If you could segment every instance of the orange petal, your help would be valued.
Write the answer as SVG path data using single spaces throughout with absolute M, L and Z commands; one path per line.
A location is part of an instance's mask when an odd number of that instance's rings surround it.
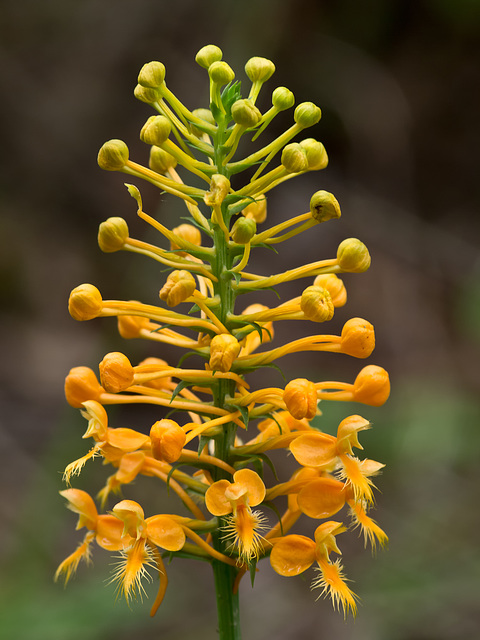
M 294 534 L 283 537 L 275 543 L 270 555 L 270 560 L 272 568 L 280 575 L 289 577 L 298 575 L 310 567 L 315 560 L 315 544 L 309 537 Z
M 335 463 L 336 455 L 336 438 L 327 434 L 319 433 L 306 433 L 293 440 L 289 447 L 295 458 L 301 465 L 317 467 L 322 466 L 330 466 Z
M 98 518 L 96 532 L 96 541 L 99 546 L 107 550 L 112 551 L 122 550 L 130 545 L 133 541 L 131 537 L 123 535 L 124 527 L 123 523 L 116 517 L 109 515 L 100 515 Z
M 98 516 L 97 510 L 94 502 L 90 495 L 86 492 L 78 489 L 68 489 L 60 492 L 61 495 L 68 500 L 68 508 L 75 513 L 79 514 L 79 520 L 77 526 L 78 530 L 84 526 L 91 530 L 95 529 Z
M 207 508 L 210 513 L 216 516 L 221 516 L 226 515 L 232 512 L 232 506 L 229 500 L 225 496 L 225 491 L 231 484 L 228 480 L 222 479 L 212 484 L 207 491 L 205 495 L 205 503 Z
M 242 485 L 246 488 L 248 495 L 248 502 L 249 506 L 255 506 L 261 503 L 265 497 L 266 489 L 261 477 L 254 471 L 249 469 L 241 469 L 234 474 L 233 478 L 235 483 Z
M 327 518 L 338 512 L 344 505 L 346 500 L 349 496 L 343 483 L 331 478 L 319 478 L 308 483 L 299 493 L 297 499 L 299 509 L 309 517 L 317 519 Z
M 128 428 L 117 428 L 113 429 L 109 428 L 108 433 L 107 440 L 110 445 L 128 452 L 130 451 L 134 451 L 144 446 L 148 443 L 149 439 L 147 435 L 140 433 Z
M 147 536 L 149 540 L 158 546 L 169 551 L 178 551 L 184 546 L 186 538 L 184 531 L 179 524 L 167 516 L 163 515 L 158 515 L 146 519 L 147 529 Z

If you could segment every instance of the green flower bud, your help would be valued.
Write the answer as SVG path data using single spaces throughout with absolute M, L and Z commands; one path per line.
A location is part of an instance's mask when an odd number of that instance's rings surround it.
M 165 174 L 170 168 L 174 168 L 177 164 L 177 160 L 169 153 L 165 151 L 160 147 L 153 145 L 150 150 L 149 163 L 150 168 L 158 173 Z
M 224 176 L 220 174 L 214 174 L 211 179 L 210 190 L 205 194 L 204 199 L 205 203 L 210 206 L 221 205 L 221 204 L 230 190 L 230 181 Z
M 236 221 L 232 228 L 231 232 L 231 236 L 234 242 L 243 245 L 248 243 L 252 239 L 256 232 L 256 224 L 255 219 L 251 218 L 240 217 Z
M 232 82 L 235 77 L 234 71 L 231 68 L 226 62 L 218 60 L 212 63 L 208 68 L 208 72 L 210 77 L 212 81 L 219 85 L 224 85 Z
M 98 243 L 101 250 L 106 253 L 115 252 L 122 249 L 129 235 L 128 225 L 124 219 L 120 217 L 111 217 L 100 224 L 98 234 Z
M 159 292 L 160 299 L 166 302 L 168 306 L 173 307 L 184 301 L 192 295 L 196 288 L 196 283 L 195 279 L 189 271 L 183 270 L 175 270 L 169 275 L 165 284 Z
M 159 101 L 161 99 L 161 95 L 157 88 L 147 87 L 137 84 L 134 90 L 134 96 L 139 100 L 148 104 L 152 104 Z
M 306 152 L 309 166 L 309 170 L 320 170 L 326 167 L 328 163 L 328 157 L 324 145 L 320 142 L 312 138 L 308 138 L 299 143 Z
M 253 82 L 265 82 L 272 76 L 275 71 L 275 66 L 273 62 L 265 58 L 259 57 L 253 57 L 248 60 L 245 66 L 245 71 L 248 78 Z
M 161 62 L 155 61 L 151 61 L 151 62 L 144 64 L 139 73 L 138 78 L 138 83 L 144 87 L 156 88 L 161 86 L 164 82 L 165 76 L 165 66 Z
M 231 110 L 232 117 L 235 123 L 247 128 L 256 126 L 262 117 L 261 113 L 249 99 L 240 99 L 233 104 Z
M 315 322 L 323 322 L 331 320 L 334 314 L 334 305 L 329 291 L 322 287 L 313 285 L 306 288 L 302 293 L 300 305 L 305 317 Z
M 308 160 L 304 149 L 297 143 L 291 143 L 286 145 L 282 152 L 281 159 L 281 163 L 289 173 L 296 173 L 308 170 Z
M 150 116 L 142 128 L 140 134 L 140 139 L 144 142 L 151 145 L 160 146 L 167 140 L 171 130 L 171 125 L 169 120 L 164 116 L 159 115 L 155 116 Z
M 209 124 L 216 126 L 216 122 L 210 109 L 201 108 L 193 110 L 192 114 Z M 191 124 L 191 130 L 194 135 L 200 138 L 203 136 L 204 132 L 199 128 L 193 124 Z
M 281 111 L 291 108 L 294 104 L 295 100 L 294 95 L 290 90 L 285 87 L 278 87 L 273 91 L 272 96 L 272 103 L 274 107 Z
M 296 123 L 305 128 L 315 125 L 319 121 L 321 117 L 321 112 L 320 108 L 311 102 L 305 102 L 298 105 L 295 110 L 294 115 L 294 119 Z
M 359 239 L 353 238 L 347 238 L 338 246 L 337 253 L 337 258 L 338 264 L 343 271 L 348 272 L 358 273 L 366 271 L 369 268 L 371 261 L 370 255 L 366 246 Z
M 121 170 L 125 165 L 129 158 L 129 151 L 127 145 L 121 140 L 117 139 L 113 139 L 106 142 L 100 149 L 97 158 L 98 164 L 102 169 L 112 171 Z
M 223 55 L 221 49 L 215 45 L 206 45 L 200 49 L 196 55 L 195 60 L 202 68 L 208 69 L 213 63 L 221 60 Z
M 326 191 L 321 190 L 314 193 L 310 201 L 310 209 L 312 217 L 319 223 L 338 218 L 341 216 L 341 211 L 339 203 L 333 195 Z

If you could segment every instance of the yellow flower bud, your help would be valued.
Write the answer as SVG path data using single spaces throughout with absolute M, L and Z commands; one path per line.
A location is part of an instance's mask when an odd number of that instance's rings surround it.
M 193 115 L 199 118 L 209 124 L 216 126 L 216 122 L 210 109 L 199 108 L 192 111 Z M 200 138 L 204 135 L 204 132 L 198 127 L 193 124 L 190 124 L 191 130 L 194 135 Z
M 171 377 L 169 376 L 150 380 L 143 383 L 145 386 L 157 389 L 162 390 L 170 389 Z M 154 365 L 159 370 L 172 369 L 165 360 L 159 358 L 153 357 L 149 357 L 138 363 L 138 367 L 145 365 Z
M 375 337 L 373 324 L 361 318 L 352 318 L 345 323 L 341 333 L 341 349 L 343 353 L 359 358 L 365 358 L 370 356 L 375 347 Z
M 299 143 L 290 143 L 284 147 L 281 157 L 281 163 L 286 170 L 290 173 L 296 173 L 308 170 L 308 161 L 306 153 Z
M 345 305 L 347 298 L 347 293 L 343 281 L 334 274 L 319 274 L 314 281 L 314 285 L 322 287 L 328 290 L 331 296 L 334 307 L 340 307 Z
M 115 252 L 122 249 L 129 235 L 128 225 L 124 219 L 119 217 L 111 217 L 100 224 L 98 234 L 98 243 L 101 250 L 106 253 Z
M 148 104 L 152 104 L 161 100 L 162 96 L 157 88 L 145 87 L 140 84 L 136 84 L 134 91 L 134 96 L 139 100 L 143 102 Z
M 230 334 L 220 334 L 212 338 L 210 345 L 210 353 L 209 368 L 213 371 L 227 372 L 230 370 L 232 365 L 240 350 L 240 345 L 234 336 Z
M 308 138 L 300 142 L 300 144 L 305 151 L 307 157 L 309 170 L 320 170 L 325 168 L 328 164 L 328 157 L 324 145 L 320 142 L 312 138 Z
M 97 158 L 98 165 L 105 170 L 114 171 L 121 170 L 127 162 L 129 158 L 129 151 L 127 145 L 121 140 L 117 139 L 113 139 L 106 142 L 100 149 Z
M 317 407 L 317 392 L 314 383 L 306 379 L 299 378 L 291 381 L 286 385 L 283 395 L 283 399 L 288 411 L 295 419 L 300 420 L 304 418 L 310 420 L 316 415 Z
M 161 62 L 155 61 L 151 61 L 151 62 L 144 64 L 139 73 L 138 78 L 138 83 L 144 87 L 154 88 L 159 87 L 164 83 L 165 77 L 165 66 Z
M 224 85 L 232 82 L 235 77 L 235 73 L 227 63 L 223 61 L 217 60 L 210 64 L 208 68 L 208 72 L 210 77 L 213 82 L 219 85 Z
M 162 460 L 171 464 L 177 461 L 181 454 L 186 441 L 186 436 L 184 431 L 175 421 L 168 419 L 164 419 L 154 423 L 150 431 L 150 436 L 152 447 L 153 456 L 158 460 Z
M 243 209 L 242 213 L 244 217 L 254 219 L 257 224 L 261 224 L 266 220 L 267 214 L 267 200 L 265 196 L 261 193 L 254 202 L 252 202 Z
M 96 376 L 91 368 L 80 366 L 71 369 L 65 380 L 65 394 L 67 402 L 73 407 L 82 409 L 83 403 L 89 400 L 94 400 L 98 401 L 104 390 L 98 381 Z
M 172 229 L 173 233 L 183 239 L 197 246 L 201 246 L 201 241 L 202 239 L 200 230 L 196 227 L 188 223 L 184 223 Z M 182 251 L 178 251 L 181 248 L 173 242 L 171 242 L 170 249 L 178 252 L 178 255 L 186 255 L 186 252 Z
M 200 66 L 206 69 L 209 69 L 210 65 L 221 60 L 223 55 L 222 51 L 218 46 L 214 45 L 206 45 L 200 49 L 196 55 L 195 60 Z
M 389 376 L 386 370 L 376 365 L 368 365 L 360 371 L 354 383 L 354 401 L 363 403 L 372 406 L 382 406 L 388 398 L 390 393 L 390 385 Z
M 239 217 L 236 221 L 232 228 L 231 232 L 231 236 L 234 242 L 243 245 L 248 243 L 252 239 L 256 232 L 256 221 L 252 218 Z
M 101 313 L 103 306 L 103 301 L 99 290 L 94 285 L 88 284 L 82 284 L 73 289 L 70 294 L 68 306 L 69 312 L 72 317 L 79 321 L 89 320 L 95 318 Z
M 349 238 L 341 242 L 337 250 L 337 258 L 338 264 L 343 271 L 348 272 L 358 273 L 366 271 L 369 267 L 371 263 L 370 255 L 366 246 L 359 240 L 355 238 Z
M 263 57 L 253 57 L 248 60 L 245 66 L 245 72 L 248 78 L 253 82 L 265 82 L 272 76 L 275 71 L 275 66 L 273 62 Z
M 169 120 L 165 116 L 159 115 L 157 116 L 150 116 L 142 128 L 140 134 L 140 139 L 147 144 L 158 146 L 162 145 L 169 137 L 171 130 L 171 125 Z
M 126 339 L 131 339 L 135 338 L 140 337 L 140 331 L 148 325 L 149 321 L 148 319 L 140 316 L 122 315 L 118 315 L 118 330 L 121 336 Z
M 310 127 L 316 124 L 320 120 L 321 116 L 321 109 L 312 102 L 304 102 L 297 106 L 294 112 L 294 119 L 297 124 L 304 128 Z
M 177 164 L 177 160 L 171 154 L 159 147 L 154 145 L 150 148 L 149 165 L 150 168 L 158 173 L 164 174 L 171 168 L 175 168 Z
M 105 355 L 99 366 L 101 383 L 105 390 L 110 393 L 118 393 L 124 391 L 134 383 L 134 370 L 128 358 L 123 354 L 119 352 L 112 352 Z
M 295 101 L 294 94 L 290 90 L 285 87 L 278 87 L 273 91 L 272 96 L 272 103 L 274 107 L 280 111 L 282 111 L 292 107 Z
M 166 302 L 168 306 L 173 307 L 184 301 L 192 295 L 196 288 L 196 283 L 195 279 L 189 271 L 183 270 L 176 270 L 169 274 L 166 282 L 159 293 L 160 299 Z
M 262 117 L 261 113 L 257 107 L 248 99 L 239 99 L 232 105 L 231 110 L 232 118 L 235 123 L 247 128 L 256 126 Z
M 224 176 L 220 174 L 214 174 L 211 179 L 210 190 L 205 194 L 204 199 L 205 203 L 210 206 L 221 205 L 221 204 L 229 192 L 230 190 L 230 181 Z
M 333 195 L 326 191 L 321 190 L 314 193 L 310 201 L 310 209 L 312 217 L 319 223 L 338 218 L 341 216 L 341 211 L 339 203 Z
M 313 285 L 306 288 L 303 292 L 301 298 L 300 305 L 305 317 L 314 322 L 323 322 L 331 320 L 334 314 L 334 305 L 328 290 L 319 286 Z

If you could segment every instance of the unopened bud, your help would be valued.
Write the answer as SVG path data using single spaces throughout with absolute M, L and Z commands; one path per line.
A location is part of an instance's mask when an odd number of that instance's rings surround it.
M 340 454 L 345 453 L 353 456 L 353 447 L 363 449 L 358 440 L 358 432 L 364 430 L 371 429 L 371 424 L 369 421 L 358 415 L 353 415 L 344 419 L 339 425 L 337 431 L 337 452 Z
M 97 158 L 98 165 L 105 170 L 114 171 L 121 170 L 127 162 L 129 158 L 129 151 L 127 145 L 121 140 L 117 139 L 113 139 L 106 142 L 100 149 Z
M 150 437 L 152 446 L 152 450 L 154 458 L 170 463 L 176 462 L 179 458 L 186 441 L 186 436 L 184 431 L 175 421 L 168 419 L 164 419 L 154 423 L 150 431 Z
M 261 224 L 266 220 L 267 214 L 267 198 L 262 194 L 253 202 L 252 202 L 243 209 L 242 213 L 244 217 L 254 219 L 257 224 Z
M 368 365 L 360 371 L 354 383 L 354 401 L 373 406 L 382 406 L 388 398 L 390 393 L 390 385 L 389 376 L 386 370 L 376 365 Z
M 174 270 L 168 277 L 166 282 L 159 293 L 160 299 L 166 302 L 168 306 L 173 307 L 183 302 L 192 295 L 196 288 L 196 283 L 195 279 L 189 271 L 183 270 Z
M 317 392 L 314 383 L 306 379 L 299 378 L 291 381 L 286 385 L 283 395 L 283 399 L 288 411 L 295 419 L 300 420 L 304 418 L 310 420 L 315 417 L 317 409 Z
M 144 64 L 139 73 L 138 78 L 138 83 L 144 87 L 154 88 L 159 87 L 164 83 L 165 77 L 165 66 L 161 62 L 155 61 L 151 61 L 151 62 Z
M 147 144 L 151 145 L 160 146 L 168 139 L 171 131 L 171 123 L 165 116 L 159 115 L 157 116 L 150 116 L 142 128 L 140 134 L 140 139 Z
M 177 164 L 177 160 L 171 154 L 164 150 L 160 147 L 156 146 L 152 146 L 150 150 L 149 163 L 149 167 L 158 173 L 165 174 L 170 168 L 175 168 Z
M 212 338 L 210 345 L 210 355 L 209 366 L 210 370 L 215 371 L 226 372 L 230 371 L 232 365 L 240 350 L 240 345 L 234 336 L 230 334 L 220 334 Z
M 129 235 L 128 225 L 124 219 L 120 217 L 111 217 L 100 224 L 98 234 L 98 243 L 101 250 L 106 253 L 115 252 L 122 249 Z
M 272 103 L 275 108 L 281 111 L 291 108 L 294 104 L 295 100 L 294 95 L 288 88 L 284 87 L 278 87 L 273 91 L 272 96 Z
M 211 125 L 216 126 L 216 122 L 210 109 L 200 108 L 193 110 L 193 115 Z M 192 133 L 196 136 L 200 138 L 204 135 L 204 131 L 198 126 L 198 127 L 191 123 L 190 125 Z
M 300 142 L 300 144 L 305 151 L 307 157 L 309 170 L 320 170 L 325 168 L 328 164 L 328 157 L 324 145 L 320 142 L 312 138 L 308 138 Z
M 239 217 L 236 221 L 231 230 L 231 234 L 232 240 L 236 243 L 244 245 L 248 243 L 252 239 L 256 232 L 256 223 L 253 218 Z
M 224 176 L 220 174 L 214 174 L 211 179 L 210 186 L 210 190 L 205 193 L 204 200 L 205 203 L 210 206 L 220 205 L 230 191 L 230 181 Z
M 272 76 L 275 71 L 275 66 L 273 62 L 263 57 L 253 57 L 248 60 L 245 66 L 245 72 L 248 78 L 253 82 L 265 82 Z
M 322 287 L 329 291 L 334 307 L 340 307 L 345 305 L 347 298 L 347 293 L 343 281 L 334 274 L 319 274 L 314 281 L 314 285 Z
M 296 173 L 308 170 L 308 160 L 305 151 L 299 143 L 290 143 L 284 147 L 281 157 L 281 163 L 289 173 Z
M 101 384 L 108 393 L 118 393 L 127 389 L 134 383 L 134 370 L 128 358 L 120 352 L 112 352 L 105 355 L 99 366 Z
M 208 68 L 208 72 L 210 77 L 213 82 L 221 86 L 232 82 L 235 77 L 235 73 L 227 63 L 219 60 L 220 61 L 213 61 Z
M 375 335 L 373 325 L 369 322 L 360 318 L 352 318 L 345 323 L 341 333 L 341 349 L 343 353 L 359 358 L 366 358 L 370 356 L 375 347 Z
M 349 238 L 341 242 L 337 250 L 337 258 L 338 264 L 343 271 L 348 272 L 358 273 L 366 271 L 369 267 L 371 263 L 370 255 L 366 246 L 359 240 L 355 238 Z
M 297 106 L 294 112 L 294 119 L 297 124 L 304 128 L 310 127 L 316 124 L 320 120 L 321 116 L 321 109 L 312 102 L 304 102 Z
M 148 325 L 149 321 L 148 319 L 140 316 L 124 315 L 118 315 L 118 330 L 121 336 L 126 339 L 131 339 L 135 338 L 140 337 L 142 329 Z
M 94 285 L 88 284 L 82 284 L 73 289 L 69 298 L 68 309 L 70 314 L 75 320 L 82 321 L 89 320 L 95 318 L 101 313 L 103 306 L 103 301 L 99 290 Z
M 94 400 L 98 401 L 104 390 L 98 381 L 96 376 L 91 368 L 80 366 L 71 369 L 65 380 L 65 394 L 67 402 L 73 407 L 78 408 L 82 408 L 84 402 L 90 400 Z
M 320 190 L 313 194 L 310 201 L 310 209 L 312 217 L 319 223 L 338 218 L 341 216 L 341 211 L 339 203 L 333 195 L 326 191 Z
M 172 229 L 173 233 L 178 236 L 182 239 L 187 241 L 197 246 L 200 246 L 202 238 L 200 230 L 196 227 L 188 223 L 184 223 Z M 180 247 L 171 241 L 170 249 L 176 251 L 180 249 Z M 179 252 L 179 255 L 185 255 L 185 252 Z
M 169 376 L 167 377 L 156 378 L 142 383 L 144 384 L 142 385 L 160 390 L 171 389 L 170 385 L 171 381 L 171 377 Z M 139 367 L 146 365 L 153 365 L 159 370 L 166 370 L 171 368 L 165 360 L 159 358 L 153 357 L 149 357 L 138 363 Z
M 145 103 L 150 104 L 160 101 L 162 97 L 161 94 L 157 88 L 145 87 L 140 84 L 136 84 L 134 91 L 134 96 L 139 100 Z
M 251 100 L 245 99 L 239 99 L 231 106 L 231 115 L 235 123 L 247 128 L 256 126 L 262 117 L 261 113 Z
M 301 298 L 300 305 L 305 317 L 314 322 L 323 322 L 331 320 L 334 314 L 334 305 L 328 290 L 319 286 L 312 285 L 306 288 L 303 292 Z
M 223 55 L 222 51 L 218 46 L 214 45 L 206 45 L 200 49 L 196 55 L 195 60 L 202 68 L 208 69 L 210 65 L 221 60 Z

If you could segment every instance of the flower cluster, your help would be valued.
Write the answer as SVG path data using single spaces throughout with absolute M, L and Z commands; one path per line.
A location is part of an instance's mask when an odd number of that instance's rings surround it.
M 321 109 L 309 101 L 295 106 L 292 125 L 279 137 L 241 159 L 235 159 L 243 135 L 256 140 L 278 113 L 294 107 L 293 92 L 282 86 L 272 91 L 272 106 L 262 114 L 256 104 L 260 90 L 276 69 L 271 61 L 256 56 L 247 61 L 244 71 L 250 82 L 247 98 L 242 97 L 240 84 L 217 46 L 207 45 L 198 52 L 195 61 L 209 73 L 210 108 L 188 109 L 166 86 L 164 64 L 150 61 L 139 73 L 135 96 L 156 110 L 139 132 L 150 151 L 148 167 L 131 160 L 126 143 L 115 139 L 104 144 L 97 157 L 101 168 L 145 180 L 185 202 L 189 221 L 170 229 L 144 211 L 138 187 L 126 185 L 136 203 L 138 216 L 160 234 L 159 246 L 131 237 L 126 220 L 113 216 L 100 224 L 98 242 L 102 252 L 128 251 L 148 256 L 168 273 L 160 290 L 158 305 L 107 299 L 91 284 L 78 285 L 69 296 L 69 312 L 76 321 L 114 315 L 122 338 L 151 340 L 156 354 L 162 355 L 161 343 L 176 346 L 198 356 L 204 367 L 173 366 L 156 355 L 135 365 L 121 352 L 108 353 L 99 364 L 99 375 L 85 366 L 74 367 L 66 377 L 65 391 L 68 404 L 79 409 L 89 424 L 83 437 L 94 441 L 88 453 L 67 466 L 64 477 L 69 487 L 61 493 L 87 533 L 77 549 L 56 570 L 67 582 L 82 560 L 89 561 L 93 543 L 120 556 L 113 579 L 128 600 L 143 591 L 142 580 L 150 577 L 149 570 L 159 574 L 159 590 L 152 608 L 152 616 L 162 601 L 168 582 L 162 556 L 204 559 L 213 565 L 217 593 L 223 590 L 220 628 L 226 628 L 225 616 L 233 617 L 239 581 L 248 569 L 254 577 L 258 561 L 267 557 L 277 574 L 294 577 L 316 563 L 319 573 L 312 586 L 330 596 L 334 605 L 356 613 L 356 597 L 347 584 L 338 554 L 337 536 L 357 526 L 373 549 L 388 538 L 368 513 L 374 502 L 372 479 L 384 465 L 356 457 L 360 433 L 371 426 L 361 415 L 348 415 L 338 426 L 335 436 L 322 431 L 318 401 L 352 401 L 378 407 L 387 400 L 391 388 L 386 370 L 372 363 L 362 368 L 353 382 L 291 379 L 284 386 L 250 389 L 245 374 L 280 361 L 287 354 L 304 351 L 338 352 L 362 359 L 370 357 L 375 342 L 373 325 L 361 317 L 346 321 L 339 336 L 321 332 L 273 347 L 275 322 L 301 320 L 324 324 L 346 303 L 346 290 L 339 273 L 363 273 L 370 265 L 370 253 L 361 241 L 352 237 L 340 243 L 335 256 L 271 275 L 262 275 L 246 270 L 252 249 L 273 247 L 342 214 L 335 196 L 321 189 L 312 195 L 307 211 L 260 231 L 267 218 L 266 195 L 272 188 L 303 173 L 324 169 L 329 161 L 323 144 L 311 137 L 292 142 L 297 135 L 320 121 Z M 184 515 L 159 513 L 146 516 L 140 503 L 124 498 L 100 516 L 91 495 L 70 485 L 90 458 L 100 457 L 114 469 L 97 496 L 101 509 L 140 474 L 157 480 L 181 499 Z M 120 426 L 109 426 L 106 404 L 153 404 L 159 413 L 148 434 Z M 303 279 L 298 295 L 271 308 L 259 303 L 237 309 L 237 297 Z M 268 452 L 280 449 L 293 456 L 299 466 L 290 477 L 266 485 L 264 469 L 273 466 Z M 312 538 L 291 532 L 300 517 L 319 521 Z M 237 174 L 248 171 L 244 185 L 237 185 Z M 346 525 L 337 515 L 345 509 L 349 512 Z M 192 184 L 183 180 L 190 172 Z

